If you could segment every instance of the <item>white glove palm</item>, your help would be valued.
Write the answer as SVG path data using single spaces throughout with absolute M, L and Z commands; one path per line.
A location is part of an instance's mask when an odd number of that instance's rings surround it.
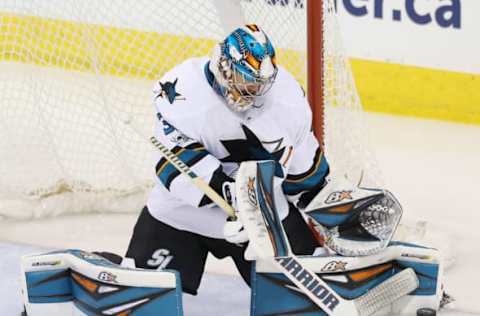
M 248 236 L 243 224 L 240 220 L 236 219 L 238 220 L 227 220 L 224 226 L 224 231 L 223 229 L 224 236 L 227 241 L 231 243 L 239 244 L 244 243 L 248 241 Z
M 237 216 L 235 216 L 235 219 L 228 219 L 225 224 L 223 232 L 226 240 L 231 243 L 239 244 L 244 243 L 248 241 L 248 236 L 245 229 L 243 224 Z M 236 211 L 235 187 L 235 182 L 225 182 L 222 187 L 222 192 L 225 199 Z

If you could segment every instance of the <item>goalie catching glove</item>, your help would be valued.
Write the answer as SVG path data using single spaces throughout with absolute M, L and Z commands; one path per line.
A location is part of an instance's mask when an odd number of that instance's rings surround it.
M 382 189 L 368 189 L 355 186 L 346 180 L 335 180 L 331 179 L 306 207 L 303 211 L 307 218 L 309 224 L 314 230 L 321 245 L 338 254 L 345 256 L 364 256 L 376 254 L 385 248 L 389 243 L 400 221 L 403 212 L 400 204 L 390 192 Z

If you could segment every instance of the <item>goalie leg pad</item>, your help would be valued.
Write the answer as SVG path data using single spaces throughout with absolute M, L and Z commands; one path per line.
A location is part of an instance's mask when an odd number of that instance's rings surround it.
M 430 308 L 438 311 L 443 291 L 442 287 L 443 277 L 443 267 L 437 250 L 420 247 L 415 245 L 399 243 L 394 243 L 379 254 L 363 257 L 350 257 L 338 256 L 326 257 L 304 256 L 300 257 L 302 265 L 312 270 L 325 281 L 338 295 L 347 300 L 353 300 L 360 304 L 367 302 L 369 306 L 375 305 L 381 307 L 371 316 L 390 315 L 414 314 L 418 308 Z M 297 315 L 327 315 L 273 266 L 259 259 L 256 263 L 252 280 L 251 316 L 290 313 Z M 412 284 L 412 273 L 416 284 L 405 293 L 406 282 Z M 390 291 L 380 291 L 384 284 L 388 284 Z M 370 315 L 369 308 L 359 308 L 366 313 L 360 315 Z
M 149 271 L 140 269 L 121 267 L 97 255 L 78 250 L 66 250 L 53 252 L 41 255 L 30 255 L 22 258 L 22 274 L 23 280 L 22 291 L 27 315 L 32 316 L 49 315 L 53 316 L 68 315 L 129 315 L 133 316 L 152 315 L 183 315 L 181 290 L 179 274 L 173 270 L 157 271 Z

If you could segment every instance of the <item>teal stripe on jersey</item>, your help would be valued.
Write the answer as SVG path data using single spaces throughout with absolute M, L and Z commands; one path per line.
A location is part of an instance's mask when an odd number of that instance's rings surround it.
M 209 154 L 200 143 L 195 143 L 184 147 L 177 146 L 172 149 L 172 152 L 176 154 L 180 160 L 190 167 L 194 166 L 195 164 Z M 180 173 L 175 167 L 164 158 L 162 158 L 159 162 L 156 167 L 156 172 L 158 177 L 165 187 L 169 190 L 172 182 Z
M 296 195 L 304 191 L 308 191 L 317 188 L 324 183 L 325 179 L 329 172 L 329 165 L 320 149 L 318 149 L 315 155 L 314 162 L 311 168 L 306 172 L 302 174 L 296 175 L 288 175 L 282 185 L 283 190 L 285 194 L 290 195 Z

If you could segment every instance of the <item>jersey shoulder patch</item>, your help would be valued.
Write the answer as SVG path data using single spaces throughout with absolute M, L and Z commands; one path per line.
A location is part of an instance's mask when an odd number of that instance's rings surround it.
M 180 64 L 168 72 L 159 80 L 155 84 L 153 90 L 153 100 L 157 113 L 160 113 L 164 120 L 171 124 L 180 130 L 190 135 L 196 135 L 195 131 L 196 127 L 200 127 L 203 123 L 210 106 L 216 101 L 216 96 L 207 81 L 203 73 L 203 67 L 209 59 L 206 58 L 192 58 Z
M 163 75 L 162 78 L 155 83 L 153 89 L 153 94 L 154 102 L 158 102 L 162 105 L 173 104 L 180 106 L 189 102 L 191 98 L 195 98 L 194 91 L 192 88 L 198 85 L 201 78 L 201 73 L 200 58 L 189 59 L 178 65 Z
M 178 78 L 175 78 L 175 80 L 171 81 L 166 80 L 157 82 L 157 85 L 154 93 L 157 94 L 153 97 L 157 98 L 161 98 L 170 103 L 171 104 L 178 100 L 185 101 L 186 99 L 184 96 L 177 92 L 177 90 L 176 86 L 178 82 Z

